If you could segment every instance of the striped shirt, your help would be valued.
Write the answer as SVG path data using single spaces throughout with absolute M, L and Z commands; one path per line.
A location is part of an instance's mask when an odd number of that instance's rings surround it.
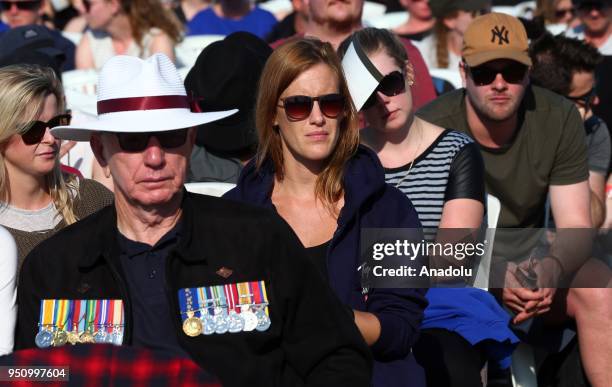
M 468 144 L 473 143 L 472 139 L 463 133 L 446 129 L 424 152 L 415 159 L 412 168 L 410 163 L 397 168 L 385 168 L 385 179 L 387 183 L 400 189 L 413 203 L 423 227 L 427 229 L 437 229 L 440 223 L 443 207 L 446 200 L 447 187 L 452 165 L 458 153 Z M 426 236 L 431 233 L 426 231 Z

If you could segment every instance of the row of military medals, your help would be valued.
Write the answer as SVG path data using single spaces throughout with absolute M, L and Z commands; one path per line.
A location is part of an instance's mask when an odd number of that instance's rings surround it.
M 192 338 L 201 334 L 207 335 L 255 331 L 265 331 L 272 325 L 268 313 L 268 301 L 264 281 L 256 281 L 196 288 L 188 288 L 179 290 L 179 298 L 181 302 L 181 310 L 183 321 L 183 332 Z
M 39 324 L 39 331 L 35 338 L 36 345 L 41 348 L 62 346 L 68 343 L 74 345 L 80 343 L 104 343 L 121 345 L 123 340 L 124 324 L 123 300 L 42 300 Z

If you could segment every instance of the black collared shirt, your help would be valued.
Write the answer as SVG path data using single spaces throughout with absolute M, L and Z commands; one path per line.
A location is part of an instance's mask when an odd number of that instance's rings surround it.
M 117 238 L 120 251 L 120 261 L 125 274 L 131 298 L 133 313 L 133 334 L 132 341 L 134 346 L 140 346 L 173 354 L 177 356 L 186 357 L 188 356 L 180 346 L 177 339 L 172 321 L 171 312 L 166 293 L 165 274 L 165 265 L 166 259 L 171 250 L 177 245 L 181 235 L 181 221 L 174 228 L 167 233 L 153 246 L 140 242 L 129 240 L 118 231 Z

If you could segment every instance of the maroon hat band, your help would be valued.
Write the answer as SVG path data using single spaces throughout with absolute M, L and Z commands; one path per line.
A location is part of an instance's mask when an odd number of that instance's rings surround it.
M 97 102 L 97 108 L 98 114 L 143 110 L 174 109 L 179 108 L 190 109 L 190 105 L 188 97 L 183 95 L 168 95 L 166 96 L 151 96 L 141 97 L 121 98 L 105 100 Z

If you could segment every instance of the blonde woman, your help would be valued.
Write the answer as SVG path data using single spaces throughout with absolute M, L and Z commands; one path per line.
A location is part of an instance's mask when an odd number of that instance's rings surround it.
M 0 224 L 8 230 L 16 241 L 20 266 L 26 256 L 33 247 L 62 228 L 96 211 L 112 202 L 112 194 L 98 183 L 90 180 L 79 180 L 73 175 L 66 175 L 61 172 L 59 161 L 59 142 L 48 132 L 51 127 L 69 123 L 71 117 L 65 111 L 63 90 L 58 78 L 51 69 L 30 65 L 7 66 L 0 69 Z

